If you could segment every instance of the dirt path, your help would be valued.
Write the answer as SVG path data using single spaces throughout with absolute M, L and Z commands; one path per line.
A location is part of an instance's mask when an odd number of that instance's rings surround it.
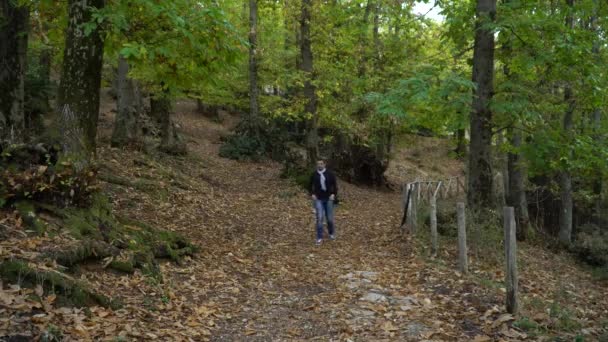
M 202 188 L 180 195 L 171 193 L 166 210 L 156 211 L 153 221 L 167 222 L 171 229 L 182 232 L 203 248 L 200 256 L 180 267 L 165 265 L 165 271 L 173 282 L 174 294 L 197 317 L 190 329 L 203 329 L 203 334 L 215 341 L 319 340 L 362 339 L 420 340 L 434 336 L 443 340 L 456 339 L 464 334 L 442 317 L 443 310 L 421 284 L 420 264 L 411 254 L 411 247 L 398 231 L 400 216 L 400 200 L 398 194 L 367 189 L 341 183 L 340 188 L 342 202 L 336 212 L 338 240 L 315 247 L 312 206 L 305 192 L 280 178 L 280 166 L 274 163 L 246 163 L 219 158 L 217 140 L 224 130 L 222 126 L 183 115 L 180 119 L 191 146 L 186 175 L 201 180 Z M 147 216 L 154 208 L 140 208 Z

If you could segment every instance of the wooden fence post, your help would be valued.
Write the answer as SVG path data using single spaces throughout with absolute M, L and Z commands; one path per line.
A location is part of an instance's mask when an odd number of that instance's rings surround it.
M 436 257 L 438 250 L 438 243 L 437 220 L 437 194 L 442 186 L 442 182 L 440 181 L 436 189 L 432 194 L 430 200 L 430 226 L 431 230 L 432 248 L 432 255 Z
M 413 186 L 412 200 L 411 211 L 411 231 L 414 235 L 415 234 L 417 230 L 418 217 L 417 215 L 419 202 L 420 200 L 420 183 L 416 181 Z
M 465 203 L 459 202 L 457 204 L 458 237 L 459 264 L 460 272 L 464 274 L 468 273 L 468 262 L 467 251 L 466 228 Z
M 508 313 L 513 314 L 517 314 L 518 310 L 518 296 L 517 298 L 518 286 L 517 259 L 516 232 L 516 227 L 514 211 L 514 207 L 504 207 L 503 211 L 504 215 L 504 230 L 505 252 L 505 259 L 506 265 L 505 280 L 507 293 L 506 296 L 506 308 Z

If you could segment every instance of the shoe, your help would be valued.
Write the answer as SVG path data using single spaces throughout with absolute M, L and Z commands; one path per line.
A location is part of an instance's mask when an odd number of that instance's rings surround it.
M 315 244 L 318 246 L 320 246 L 321 245 L 323 240 L 321 239 L 317 239 Z
M 330 240 L 332 240 L 332 241 L 336 239 L 335 235 L 331 234 L 333 235 L 330 235 Z

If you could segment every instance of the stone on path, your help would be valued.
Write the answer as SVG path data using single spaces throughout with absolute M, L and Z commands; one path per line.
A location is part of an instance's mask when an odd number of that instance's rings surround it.
M 366 301 L 370 302 L 375 303 L 387 302 L 388 301 L 387 297 L 383 294 L 375 292 L 368 292 L 368 293 L 359 299 L 362 301 Z

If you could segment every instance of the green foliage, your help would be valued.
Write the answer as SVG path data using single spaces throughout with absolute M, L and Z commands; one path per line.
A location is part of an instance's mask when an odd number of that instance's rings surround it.
M 40 342 L 59 342 L 63 341 L 64 337 L 62 332 L 57 326 L 50 324 L 42 334 L 40 338 Z
M 234 134 L 226 138 L 220 149 L 219 156 L 236 160 L 259 160 L 265 155 L 265 147 L 264 142 L 257 138 L 249 135 L 239 134 Z
M 583 260 L 595 266 L 603 266 L 608 267 L 608 233 L 594 225 L 588 224 L 582 227 L 581 227 L 572 248 L 575 253 Z
M 211 83 L 217 74 L 225 67 L 233 63 L 244 45 L 244 40 L 236 34 L 234 27 L 226 20 L 227 14 L 217 1 L 194 1 L 190 0 L 168 1 L 136 0 L 132 1 L 115 1 L 94 15 L 97 23 L 108 23 L 111 29 L 110 37 L 107 41 L 109 52 L 118 52 L 129 61 L 131 68 L 131 76 L 145 84 L 155 92 L 166 90 L 175 95 L 194 89 L 204 80 Z
M 504 237 L 502 221 L 502 215 L 491 209 L 484 209 L 479 211 L 467 212 L 467 239 L 469 240 L 470 250 L 477 259 L 482 259 L 487 262 L 496 266 L 504 264 L 503 241 Z

